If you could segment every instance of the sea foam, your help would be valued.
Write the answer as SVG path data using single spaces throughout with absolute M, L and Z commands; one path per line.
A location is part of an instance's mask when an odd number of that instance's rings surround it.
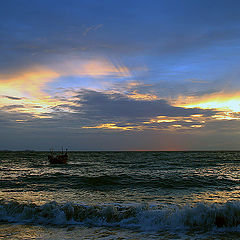
M 221 228 L 233 228 L 240 231 L 240 205 L 240 201 L 235 202 L 228 202 L 224 204 L 208 204 L 200 203 L 194 206 L 187 206 L 181 207 L 173 205 L 164 206 L 162 205 L 151 205 L 146 204 L 134 205 L 109 204 L 101 205 L 92 205 L 78 204 L 69 202 L 64 204 L 60 204 L 56 202 L 50 202 L 43 205 L 28 204 L 24 204 L 16 202 L 1 202 L 0 207 L 0 222 L 42 225 L 64 226 L 71 225 L 100 226 L 116 227 L 136 229 L 142 231 L 160 231 L 164 229 L 173 230 L 195 230 L 211 230 Z

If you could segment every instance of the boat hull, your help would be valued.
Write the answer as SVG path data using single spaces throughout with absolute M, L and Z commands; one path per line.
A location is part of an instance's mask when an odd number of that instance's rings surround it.
M 66 164 L 68 160 L 68 155 L 64 154 L 65 155 L 59 155 L 55 156 L 51 155 L 48 155 L 48 159 L 50 164 Z

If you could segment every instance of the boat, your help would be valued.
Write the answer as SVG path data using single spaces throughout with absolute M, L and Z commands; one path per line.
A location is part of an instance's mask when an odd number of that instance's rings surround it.
M 67 148 L 64 154 L 62 150 L 62 154 L 59 154 L 55 156 L 54 155 L 52 150 L 51 152 L 48 156 L 49 163 L 52 164 L 66 164 L 68 160 L 68 159 Z

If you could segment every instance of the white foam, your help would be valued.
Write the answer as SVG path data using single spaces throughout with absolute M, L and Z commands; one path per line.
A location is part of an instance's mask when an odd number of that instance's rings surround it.
M 139 205 L 122 205 L 118 204 L 98 205 L 88 205 L 71 203 L 59 204 L 55 202 L 51 202 L 40 206 L 33 204 L 21 204 L 16 202 L 2 203 L 0 205 L 0 221 L 22 223 L 28 223 L 42 225 L 57 225 L 55 226 L 78 224 L 89 226 L 110 226 L 125 228 L 130 228 L 145 231 L 157 231 L 169 229 L 170 231 L 195 229 L 200 230 L 202 229 L 211 231 L 218 229 L 235 229 L 236 231 L 240 231 L 240 202 L 229 202 L 223 205 L 213 204 L 198 204 L 194 206 L 188 206 L 180 207 L 173 205 L 164 206 L 162 205 L 157 206 Z

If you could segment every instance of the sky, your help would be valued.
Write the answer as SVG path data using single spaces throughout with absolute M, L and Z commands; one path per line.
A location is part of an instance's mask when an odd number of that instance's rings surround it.
M 118 150 L 134 151 L 139 150 L 167 151 L 216 150 L 240 150 L 240 16 L 239 12 L 240 4 L 239 0 L 147 0 L 30 0 L 10 0 L 0 2 L 0 149 L 19 150 L 31 149 L 36 150 L 61 149 L 93 151 Z

